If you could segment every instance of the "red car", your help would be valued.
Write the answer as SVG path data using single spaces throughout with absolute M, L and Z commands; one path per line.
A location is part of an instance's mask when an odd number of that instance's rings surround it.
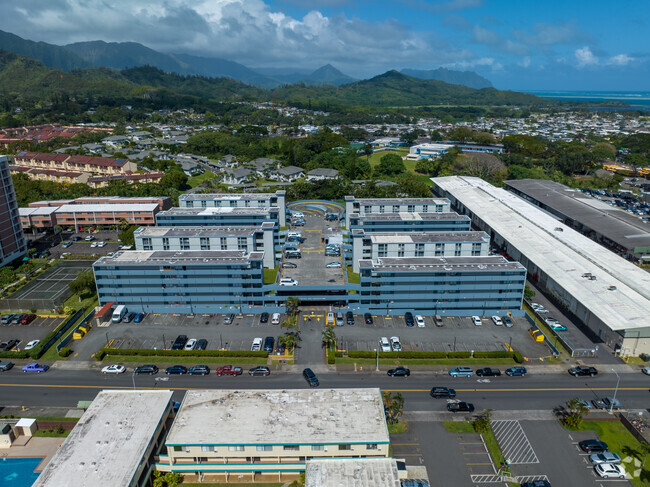
M 30 323 L 36 319 L 36 315 L 34 314 L 29 314 L 27 315 L 21 319 L 20 324 L 21 324 L 25 325 Z
M 225 375 L 230 375 L 234 376 L 243 374 L 242 373 L 242 368 L 236 366 L 226 365 L 217 368 L 215 373 L 220 376 Z

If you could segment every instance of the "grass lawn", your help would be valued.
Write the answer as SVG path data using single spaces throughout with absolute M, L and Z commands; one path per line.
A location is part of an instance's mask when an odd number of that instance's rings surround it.
M 407 431 L 408 429 L 408 423 L 405 421 L 400 421 L 394 424 L 388 424 L 388 432 L 391 434 L 403 433 Z
M 279 267 L 275 267 L 274 269 L 264 269 L 264 284 L 271 284 L 275 283 L 276 280 Z
M 63 438 L 68 436 L 72 430 L 63 430 L 63 432 L 59 433 L 55 430 L 38 430 L 34 432 L 33 436 L 36 437 L 61 437 Z
M 348 283 L 353 284 L 359 284 L 360 282 L 360 277 L 359 273 L 357 273 L 353 272 L 352 267 L 353 266 L 347 266 L 346 269 L 347 273 L 347 277 Z
M 217 176 L 213 173 L 209 171 L 205 171 L 204 173 L 199 175 L 190 177 L 187 183 L 192 189 L 209 180 L 216 179 Z
M 95 306 L 98 302 L 96 294 L 83 294 L 80 302 L 78 294 L 74 294 L 64 302 L 63 308 L 69 307 L 73 308 L 75 311 L 82 308 L 87 310 L 91 305 Z
M 392 153 L 396 154 L 402 157 L 406 156 L 409 152 L 408 150 L 386 150 L 373 153 L 369 158 L 369 163 L 373 169 L 379 164 L 381 157 L 387 154 Z M 414 175 L 423 182 L 429 186 L 433 185 L 428 176 L 415 172 L 416 161 L 403 160 L 404 164 L 406 168 L 406 172 Z M 380 179 L 385 180 L 394 180 L 394 177 L 381 176 Z M 360 159 L 365 159 L 366 156 L 360 156 Z
M 644 458 L 640 442 L 618 421 L 583 421 L 579 431 L 594 431 L 598 436 L 602 440 L 608 444 L 609 450 L 620 455 L 624 459 L 629 456 L 637 459 L 643 462 Z M 647 458 L 643 471 L 631 480 L 633 484 L 638 487 L 650 487 L 650 459 Z M 631 469 L 640 467 L 632 467 L 633 463 L 624 462 L 624 467 L 628 473 L 632 473 Z
M 449 431 L 453 433 L 475 433 L 474 427 L 471 422 L 467 421 L 446 421 L 442 423 L 448 432 Z

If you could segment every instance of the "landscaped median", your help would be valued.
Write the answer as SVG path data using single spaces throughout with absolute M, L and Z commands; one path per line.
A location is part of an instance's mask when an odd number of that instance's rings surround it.
M 350 351 L 346 354 L 342 351 L 328 351 L 328 364 L 345 365 L 353 364 L 366 365 L 375 365 L 378 357 L 380 365 L 461 365 L 465 364 L 504 365 L 520 364 L 524 362 L 523 356 L 517 351 L 506 351 L 444 352 L 422 352 L 412 351 L 390 352 L 360 351 Z
M 189 351 L 181 350 L 124 349 L 104 348 L 95 353 L 95 359 L 100 361 L 108 359 L 121 362 L 156 362 L 195 363 L 199 361 L 206 363 L 220 363 L 226 360 L 234 365 L 239 365 L 243 364 L 252 365 L 266 365 L 268 361 L 268 351 L 254 351 L 214 350 L 193 350 Z

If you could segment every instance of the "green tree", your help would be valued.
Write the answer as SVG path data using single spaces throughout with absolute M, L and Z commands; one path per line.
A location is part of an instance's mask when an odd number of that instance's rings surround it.
M 525 284 L 524 292 L 524 296 L 528 299 L 532 299 L 536 294 L 536 291 L 530 288 L 531 287 L 527 284 Z
M 166 188 L 173 188 L 179 190 L 186 189 L 187 185 L 188 177 L 178 166 L 174 166 L 169 169 L 161 179 L 159 183 L 161 187 Z
M 287 350 L 292 352 L 295 348 L 297 340 L 296 336 L 295 335 L 291 333 L 287 333 L 287 334 L 282 335 L 278 338 L 282 338 L 282 340 L 285 345 Z
M 475 431 L 481 434 L 485 433 L 489 431 L 491 427 L 491 422 L 492 410 L 487 409 L 477 418 L 472 422 Z
M 285 304 L 286 310 L 288 315 L 294 317 L 299 313 L 299 308 L 300 302 L 299 298 L 295 297 L 288 297 L 286 300 Z
M 569 400 L 567 404 L 568 410 L 564 414 L 562 420 L 567 426 L 575 429 L 579 428 L 582 423 L 584 415 L 589 411 L 582 401 L 576 398 L 572 398 L 574 399 Z
M 136 225 L 127 225 L 125 229 L 121 224 L 121 229 L 118 234 L 119 240 L 125 245 L 129 245 L 133 246 L 135 243 L 134 237 L 134 233 L 138 226 Z
M 382 396 L 384 407 L 385 414 L 387 423 L 392 424 L 396 424 L 399 420 L 399 418 L 403 415 L 404 399 L 401 393 L 397 392 L 394 396 L 391 392 L 383 392 Z
M 371 154 L 372 155 L 373 153 L 373 149 L 371 144 L 369 143 L 365 143 L 363 147 L 363 152 L 367 159 L 368 160 Z
M 378 165 L 375 169 L 375 173 L 378 175 L 389 176 L 394 176 L 402 173 L 406 171 L 406 168 L 402 159 L 400 156 L 394 153 L 390 153 L 381 157 Z
M 89 269 L 90 270 L 82 270 L 77 274 L 77 278 L 69 283 L 69 287 L 71 291 L 79 296 L 80 303 L 82 300 L 81 296 L 87 292 L 94 294 L 95 290 L 95 280 L 93 271 Z
M 154 471 L 153 474 L 154 479 L 153 486 L 156 487 L 177 487 L 181 484 L 182 480 L 180 474 L 171 472 L 165 473 L 158 471 Z
M 327 349 L 330 349 L 336 342 L 336 335 L 334 331 L 334 325 L 327 325 L 323 331 L 321 336 L 322 340 L 325 344 Z
M 615 146 L 609 143 L 603 142 L 597 142 L 591 150 L 592 154 L 596 161 L 603 162 L 608 160 L 612 160 L 615 158 L 617 151 Z

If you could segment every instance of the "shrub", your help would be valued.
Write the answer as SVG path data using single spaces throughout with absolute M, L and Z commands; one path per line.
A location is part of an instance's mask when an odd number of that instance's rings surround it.
M 95 358 L 98 362 L 99 361 L 103 360 L 106 355 L 106 353 L 104 350 L 100 350 L 100 351 L 96 353 Z
M 335 352 L 328 350 L 327 355 L 327 363 L 330 365 L 332 365 L 336 363 L 336 356 Z
M 102 360 L 106 355 L 113 356 L 147 356 L 190 357 L 243 357 L 264 358 L 268 357 L 268 351 L 258 351 L 208 350 L 194 350 L 190 351 L 180 350 L 164 350 L 142 349 L 125 349 L 103 348 L 96 355 L 96 359 L 103 351 Z
M 64 347 L 58 352 L 59 356 L 64 358 L 69 356 L 72 352 L 72 350 L 71 349 L 67 347 Z
M 513 352 L 505 351 L 474 351 L 474 358 L 513 358 Z
M 447 354 L 449 359 L 450 358 L 470 358 L 471 356 L 471 352 L 465 352 L 460 351 L 456 352 L 450 352 Z
M 650 355 L 645 353 L 642 353 L 640 356 L 641 359 L 645 362 L 649 362 L 650 360 Z

